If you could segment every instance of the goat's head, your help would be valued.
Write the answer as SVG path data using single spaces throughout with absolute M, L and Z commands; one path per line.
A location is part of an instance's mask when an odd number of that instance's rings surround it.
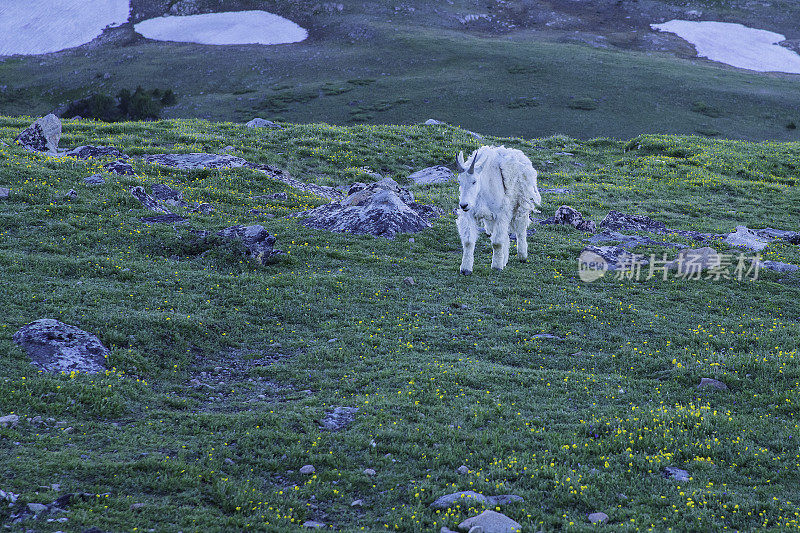
M 477 176 L 475 172 L 475 164 L 478 157 L 477 151 L 475 152 L 470 166 L 467 169 L 462 150 L 459 154 L 456 162 L 460 173 L 458 177 L 459 185 L 459 205 L 462 210 L 466 212 L 475 205 L 479 189 L 477 181 Z

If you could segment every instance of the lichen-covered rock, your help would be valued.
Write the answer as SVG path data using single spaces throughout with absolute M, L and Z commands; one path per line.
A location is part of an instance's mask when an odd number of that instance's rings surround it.
M 282 129 L 281 125 L 271 121 L 261 118 L 254 118 L 254 119 L 246 123 L 246 126 L 250 128 L 261 128 L 278 129 Z
M 348 426 L 355 420 L 355 416 L 358 410 L 358 407 L 335 407 L 332 411 L 328 412 L 323 418 L 319 420 L 319 424 L 325 429 L 331 431 L 338 431 Z
M 166 214 L 172 214 L 171 212 L 154 198 L 146 193 L 143 187 L 139 186 L 135 186 L 130 189 L 131 195 L 142 203 L 143 206 L 149 210 Z
M 764 268 L 778 272 L 783 273 L 787 273 L 794 272 L 800 270 L 800 266 L 795 265 L 776 261 L 768 260 L 758 262 L 759 268 Z
M 16 141 L 22 146 L 30 150 L 45 152 L 53 154 L 57 153 L 58 145 L 62 131 L 61 121 L 53 114 L 49 114 L 44 117 L 39 118 L 30 126 L 24 130 L 17 136 Z
M 596 230 L 596 226 L 594 222 L 583 217 L 581 213 L 571 207 L 566 205 L 561 205 L 556 211 L 554 216 L 544 220 L 540 221 L 540 224 L 556 224 L 571 225 L 580 231 L 595 232 Z
M 102 157 L 112 157 L 120 159 L 125 159 L 129 157 L 116 148 L 108 146 L 96 146 L 86 145 L 84 146 L 80 146 L 67 152 L 66 156 L 74 157 L 80 159 L 96 159 Z
M 165 203 L 165 204 L 177 207 L 185 207 L 189 205 L 188 203 L 184 201 L 183 196 L 181 192 L 166 185 L 157 183 L 152 185 L 151 190 L 151 195 L 157 200 Z
M 313 228 L 393 238 L 397 233 L 414 233 L 430 227 L 429 219 L 439 216 L 440 212 L 435 207 L 416 203 L 410 191 L 401 187 L 391 178 L 385 178 L 381 181 L 362 187 L 351 187 L 349 195 L 340 202 L 335 202 L 298 214 L 302 224 Z
M 643 215 L 629 215 L 613 210 L 612 209 L 598 226 L 612 230 L 643 231 L 653 233 L 663 233 L 667 231 L 666 226 L 663 222 L 657 221 Z
M 731 233 L 725 238 L 725 242 L 734 246 L 743 247 L 755 251 L 761 251 L 767 246 L 771 239 L 760 236 L 754 231 L 749 229 L 745 226 L 737 226 L 735 232 Z
M 76 371 L 90 373 L 103 372 L 106 368 L 106 359 L 110 352 L 95 335 L 86 332 L 74 326 L 52 319 L 40 319 L 23 326 L 13 336 L 13 341 L 25 351 L 34 363 L 46 370 L 55 373 Z
M 106 171 L 111 172 L 122 175 L 134 175 L 134 171 L 132 165 L 121 160 L 117 160 L 107 164 L 103 167 Z
M 466 519 L 457 526 L 460 530 L 465 532 L 474 531 L 482 533 L 517 533 L 522 531 L 522 525 L 504 514 L 491 510 L 485 510 L 479 515 Z
M 276 241 L 276 237 L 268 233 L 264 227 L 259 225 L 243 226 L 243 224 L 229 227 L 217 232 L 219 236 L 232 239 L 241 239 L 242 242 L 248 253 L 254 260 L 263 265 L 268 264 L 276 256 L 282 253 L 282 251 L 273 249 Z

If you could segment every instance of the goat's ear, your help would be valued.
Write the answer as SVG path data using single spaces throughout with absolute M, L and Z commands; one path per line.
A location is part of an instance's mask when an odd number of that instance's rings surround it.
M 465 165 L 466 165 L 463 154 L 463 151 L 460 151 L 457 157 L 456 162 L 457 167 L 459 171 L 463 173 L 467 170 Z

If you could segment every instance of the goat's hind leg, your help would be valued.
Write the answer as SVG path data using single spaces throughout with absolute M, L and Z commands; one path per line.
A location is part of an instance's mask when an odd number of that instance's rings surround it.
M 462 262 L 461 261 L 460 271 L 462 275 L 470 275 L 473 269 L 474 255 L 474 251 L 478 233 L 478 229 L 477 224 L 472 216 L 465 213 L 459 213 L 456 222 L 463 249 Z

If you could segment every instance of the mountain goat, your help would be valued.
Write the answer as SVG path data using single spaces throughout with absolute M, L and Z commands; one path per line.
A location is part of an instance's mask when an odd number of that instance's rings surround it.
M 490 238 L 493 247 L 492 268 L 501 271 L 508 263 L 510 242 L 509 231 L 513 230 L 517 238 L 517 255 L 524 263 L 528 257 L 527 230 L 530 223 L 529 215 L 531 211 L 539 212 L 535 205 L 541 205 L 541 198 L 537 185 L 537 172 L 528 158 L 521 150 L 491 146 L 483 146 L 470 155 L 471 162 L 468 167 L 461 151 L 458 156 L 459 206 L 457 225 L 463 248 L 463 254 L 460 271 L 463 275 L 470 275 L 473 268 L 474 250 L 480 224 L 482 224 Z

